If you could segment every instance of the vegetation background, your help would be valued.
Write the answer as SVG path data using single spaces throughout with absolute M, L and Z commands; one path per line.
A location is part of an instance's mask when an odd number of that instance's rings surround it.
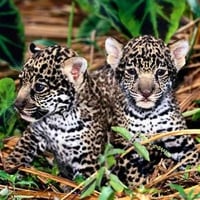
M 200 2 L 197 0 L 140 0 L 136 1 L 132 0 L 121 1 L 117 0 L 62 0 L 58 1 L 54 0 L 0 0 L 0 148 L 2 149 L 0 153 L 1 162 L 0 181 L 0 199 L 23 199 L 25 195 L 31 199 L 35 198 L 54 199 L 55 191 L 60 199 L 68 199 L 71 194 L 67 196 L 56 189 L 59 182 L 77 189 L 77 184 L 71 182 L 67 180 L 57 177 L 58 173 L 56 165 L 50 166 L 44 157 L 38 160 L 32 165 L 38 170 L 33 169 L 29 171 L 21 170 L 27 173 L 26 178 L 20 179 L 18 173 L 10 175 L 3 171 L 3 159 L 15 144 L 19 136 L 23 131 L 26 123 L 19 119 L 13 108 L 13 103 L 16 96 L 16 89 L 19 83 L 17 77 L 20 69 L 28 56 L 27 47 L 31 41 L 42 47 L 58 43 L 64 45 L 71 47 L 89 60 L 91 70 L 105 63 L 104 41 L 107 36 L 113 36 L 124 42 L 133 37 L 145 34 L 150 34 L 163 39 L 167 44 L 178 39 L 185 39 L 189 40 L 191 48 L 186 67 L 179 74 L 176 94 L 181 108 L 188 122 L 189 128 L 199 128 L 200 108 L 200 30 L 199 26 L 200 8 Z M 102 199 L 113 199 L 116 191 L 119 196 L 125 188 L 115 177 L 113 181 L 118 185 L 111 185 L 111 191 L 109 187 L 99 188 L 103 194 L 98 198 Z M 177 194 L 169 198 L 177 198 L 180 196 L 185 199 L 197 199 L 192 189 L 187 195 L 181 186 L 173 186 L 171 193 Z M 94 191 L 94 179 L 90 179 L 85 185 L 82 196 L 92 193 L 91 199 L 97 199 L 98 193 Z M 147 190 L 143 188 L 135 192 L 140 194 L 139 199 L 143 198 L 150 199 L 154 193 L 158 194 L 154 188 Z M 79 195 L 74 195 L 72 199 L 79 198 Z M 126 191 L 128 196 L 130 196 L 130 191 Z M 40 171 L 46 171 L 46 174 Z M 178 193 L 174 192 L 178 189 Z

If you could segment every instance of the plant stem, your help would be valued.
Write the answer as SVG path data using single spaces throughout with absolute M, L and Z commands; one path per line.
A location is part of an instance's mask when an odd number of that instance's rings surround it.
M 185 117 L 189 117 L 197 113 L 198 112 L 200 112 L 200 108 L 195 108 L 195 109 L 187 111 L 181 114 Z
M 72 35 L 73 25 L 74 11 L 75 4 L 73 0 L 71 4 L 71 9 L 69 17 L 68 26 L 67 42 L 67 46 L 70 48 L 71 47 L 72 39 Z

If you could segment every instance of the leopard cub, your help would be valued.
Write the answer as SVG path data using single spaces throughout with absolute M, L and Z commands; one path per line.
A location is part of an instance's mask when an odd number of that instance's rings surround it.
M 123 126 L 129 130 L 135 140 L 139 140 L 138 133 L 143 134 L 148 137 L 156 133 L 186 129 L 186 124 L 176 101 L 174 93 L 174 86 L 178 70 L 185 64 L 185 57 L 188 51 L 189 46 L 187 41 L 179 41 L 169 46 L 166 45 L 161 39 L 157 39 L 149 35 L 145 35 L 130 40 L 124 45 L 113 38 L 108 38 L 105 43 L 105 47 L 107 52 L 107 63 L 112 67 L 115 72 L 115 77 L 121 90 L 124 95 L 126 100 L 126 104 L 122 114 L 125 115 L 126 121 Z M 160 159 L 166 157 L 161 152 L 154 150 L 151 156 L 151 162 L 148 162 L 137 156 L 134 151 L 128 154 L 124 160 L 119 163 L 119 176 L 132 187 L 145 182 L 146 177 L 150 175 L 156 163 L 158 163 Z M 194 141 L 192 137 L 187 135 L 181 135 L 183 136 L 171 137 L 165 137 L 155 143 L 171 153 L 171 160 L 177 163 L 181 161 L 185 158 L 190 155 L 196 150 Z M 182 166 L 183 168 L 188 164 L 195 165 L 199 160 L 199 153 L 194 153 L 193 157 Z M 121 138 L 117 137 L 113 139 L 114 146 L 126 146 L 126 142 Z
M 104 147 L 106 136 L 106 119 L 104 105 L 101 98 L 100 91 L 95 82 L 87 72 L 87 61 L 83 58 L 78 56 L 76 52 L 71 49 L 63 47 L 57 45 L 48 47 L 41 49 L 32 44 L 30 48 L 32 55 L 25 64 L 19 76 L 21 81 L 21 85 L 15 102 L 15 106 L 21 117 L 25 120 L 30 122 L 16 146 L 14 150 L 8 157 L 5 162 L 5 167 L 7 171 L 21 165 L 29 165 L 38 154 L 46 150 L 50 150 L 54 155 L 62 175 L 69 178 L 73 179 L 76 175 L 81 174 L 86 177 L 90 176 L 98 167 L 98 158 Z

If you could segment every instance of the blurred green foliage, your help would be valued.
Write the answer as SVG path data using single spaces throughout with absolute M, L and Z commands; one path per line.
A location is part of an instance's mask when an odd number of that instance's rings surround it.
M 194 17 L 198 18 L 199 16 L 200 18 L 200 1 L 198 0 L 187 0 L 188 3 L 191 10 L 194 15 Z
M 0 121 L 0 130 L 1 136 L 9 136 L 12 134 L 17 118 L 16 114 L 13 108 L 13 104 L 16 96 L 15 85 L 15 81 L 10 78 L 4 78 L 0 80 Z
M 7 61 L 11 66 L 17 68 L 17 67 L 21 67 L 23 60 L 25 45 L 24 29 L 20 14 L 13 1 L 14 0 L 0 0 L 0 59 Z
M 178 28 L 181 17 L 182 16 L 186 6 L 186 0 L 159 0 L 140 0 L 136 1 L 130 0 L 123 1 L 115 0 L 76 0 L 76 1 L 82 10 L 89 14 L 89 17 L 85 20 L 83 22 L 80 28 L 79 36 L 82 36 L 88 34 L 93 30 L 96 29 L 98 34 L 100 28 L 102 33 L 103 27 L 98 24 L 105 24 L 106 30 L 109 25 L 129 38 L 145 34 L 150 34 L 163 39 L 167 43 Z M 97 22 L 90 23 L 93 18 Z

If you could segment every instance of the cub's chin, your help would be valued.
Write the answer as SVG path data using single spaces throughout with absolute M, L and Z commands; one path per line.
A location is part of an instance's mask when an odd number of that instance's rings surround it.
M 140 100 L 142 101 L 137 101 L 136 104 L 137 107 L 144 109 L 151 109 L 155 106 L 155 102 L 154 102 L 150 100 Z

